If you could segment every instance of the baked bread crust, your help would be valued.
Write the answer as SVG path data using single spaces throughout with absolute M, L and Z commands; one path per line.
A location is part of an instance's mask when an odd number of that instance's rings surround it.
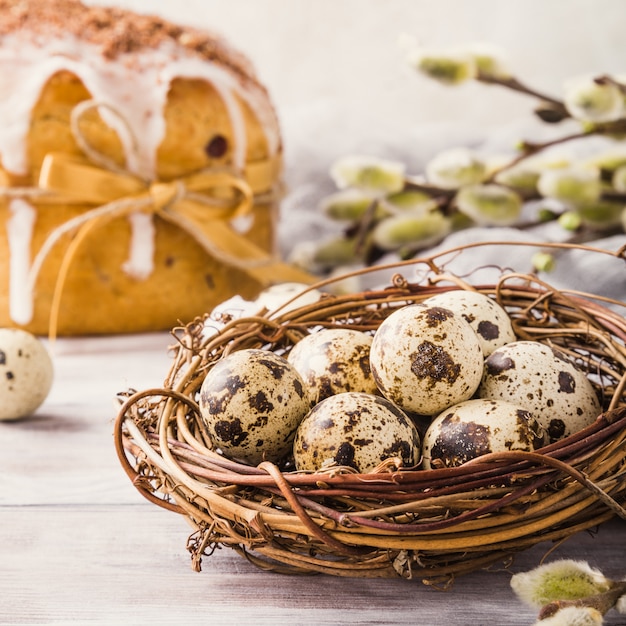
M 6 185 L 31 189 L 38 186 L 43 160 L 54 152 L 100 160 L 149 184 L 179 180 L 195 172 L 227 170 L 244 179 L 247 167 L 270 163 L 264 184 L 255 186 L 256 199 L 241 236 L 266 253 L 273 254 L 282 146 L 277 118 L 266 88 L 259 82 L 249 61 L 216 35 L 120 9 L 85 6 L 75 0 L 0 0 L 0 74 L 14 85 L 8 96 L 0 88 L 0 160 Z M 140 332 L 166 329 L 194 318 L 236 293 L 250 299 L 263 287 L 259 279 L 207 250 L 194 236 L 156 214 L 135 219 L 129 214 L 93 228 L 73 254 L 64 279 L 54 332 L 64 335 Z M 95 207 L 91 204 L 40 201 L 36 196 L 0 195 L 0 326 L 18 326 L 39 334 L 48 333 L 57 281 L 74 232 L 64 233 L 46 254 L 33 286 L 24 284 L 36 256 L 52 233 Z M 75 118 L 76 107 L 91 100 L 108 105 L 88 108 Z M 25 129 L 21 137 L 7 127 Z M 9 118 L 2 129 L 3 110 Z

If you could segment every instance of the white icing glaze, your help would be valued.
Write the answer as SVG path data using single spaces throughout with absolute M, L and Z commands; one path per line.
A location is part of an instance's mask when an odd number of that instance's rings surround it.
M 253 84 L 242 86 L 238 78 L 223 67 L 194 56 L 185 56 L 180 48 L 167 41 L 158 48 L 132 55 L 132 63 L 125 63 L 123 57 L 114 61 L 104 58 L 95 46 L 71 36 L 52 39 L 44 45 L 39 41 L 36 45 L 17 34 L 4 36 L 0 50 L 0 118 L 0 152 L 5 169 L 17 174 L 27 173 L 25 140 L 30 122 L 30 115 L 44 85 L 52 75 L 63 69 L 70 71 L 80 79 L 95 100 L 111 105 L 134 131 L 135 146 L 118 119 L 103 107 L 100 112 L 104 120 L 117 131 L 124 146 L 128 170 L 146 180 L 154 180 L 156 152 L 165 132 L 163 111 L 171 81 L 177 77 L 205 79 L 213 85 L 224 101 L 231 123 L 235 140 L 233 166 L 240 168 L 244 166 L 247 146 L 243 114 L 235 93 L 249 104 L 265 130 L 270 154 L 275 154 L 279 146 L 279 137 L 271 108 L 261 88 Z
M 137 212 L 130 215 L 129 218 L 131 229 L 131 242 L 128 260 L 124 263 L 123 268 L 129 275 L 139 280 L 147 278 L 152 272 L 154 267 L 155 231 L 154 223 L 151 215 L 145 213 Z
M 28 277 L 30 267 L 31 245 L 33 231 L 36 218 L 36 209 L 23 199 L 12 199 L 9 204 L 10 213 L 11 215 L 7 222 L 7 231 L 10 257 L 9 261 L 10 267 L 9 285 L 10 311 L 11 320 L 19 324 L 26 324 L 31 321 L 33 313 L 33 300 Z
M 260 87 L 252 83 L 243 86 L 230 70 L 189 54 L 186 50 L 169 41 L 156 48 L 111 60 L 102 56 L 97 46 L 70 35 L 42 37 L 33 42 L 30 34 L 17 32 L 3 37 L 0 46 L 0 156 L 4 169 L 18 175 L 29 171 L 26 149 L 26 138 L 29 130 L 31 113 L 48 78 L 61 70 L 68 70 L 78 77 L 95 101 L 109 105 L 116 115 L 103 106 L 99 111 L 104 121 L 116 131 L 123 145 L 128 171 L 147 181 L 155 180 L 157 150 L 165 134 L 164 107 L 171 82 L 178 77 L 204 79 L 214 86 L 226 106 L 234 138 L 233 165 L 240 170 L 244 168 L 247 149 L 245 121 L 237 96 L 249 105 L 265 131 L 270 155 L 278 152 L 280 141 L 276 120 L 267 96 Z M 32 316 L 32 295 L 25 286 L 29 267 L 30 238 L 36 213 L 26 202 L 14 201 L 15 207 L 8 234 L 11 251 L 11 318 L 18 323 L 26 323 Z M 154 244 L 154 226 L 149 215 L 131 215 L 132 236 L 128 260 L 123 267 L 124 271 L 139 279 L 148 277 L 153 270 Z M 132 137 L 126 130 L 132 128 Z

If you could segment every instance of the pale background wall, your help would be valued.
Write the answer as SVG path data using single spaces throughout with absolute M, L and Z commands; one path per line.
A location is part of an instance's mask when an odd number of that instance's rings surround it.
M 315 210 L 319 199 L 334 189 L 327 172 L 333 160 L 354 152 L 402 159 L 415 174 L 437 150 L 455 144 L 510 146 L 519 138 L 532 139 L 539 125 L 530 114 L 534 101 L 499 88 L 470 83 L 456 88 L 445 87 L 420 76 L 409 68 L 397 40 L 403 32 L 417 38 L 424 46 L 437 47 L 482 41 L 502 46 L 517 77 L 539 89 L 559 97 L 564 80 L 581 74 L 626 73 L 626 0 L 84 0 L 90 3 L 115 4 L 141 12 L 155 13 L 176 21 L 218 31 L 252 60 L 272 96 L 282 123 L 286 160 L 287 196 L 282 206 L 281 241 L 286 252 L 296 239 L 321 237 L 326 227 Z M 624 294 L 626 284 L 612 281 L 614 291 Z
M 282 120 L 289 168 L 296 161 L 318 157 L 320 164 L 349 152 L 375 152 L 381 156 L 398 155 L 419 168 L 426 144 L 428 154 L 468 133 L 476 140 L 492 129 L 527 124 L 532 101 L 498 88 L 472 84 L 449 89 L 416 74 L 405 61 L 406 54 L 397 42 L 402 33 L 410 34 L 425 45 L 436 47 L 483 41 L 502 46 L 517 77 L 558 96 L 564 79 L 578 74 L 626 71 L 626 2 L 622 0 L 86 0 L 91 3 L 115 4 L 141 12 L 156 13 L 173 20 L 216 30 L 252 59 L 259 75 L 269 89 Z
M 407 124 L 446 121 L 453 116 L 482 124 L 500 123 L 527 110 L 517 98 L 500 96 L 497 106 L 486 108 L 482 88 L 462 87 L 463 96 L 415 76 L 404 64 L 404 55 L 396 43 L 400 33 L 410 33 L 426 45 L 436 46 L 477 41 L 489 41 L 504 47 L 514 68 L 535 85 L 558 93 L 564 78 L 581 73 L 626 70 L 626 1 L 617 0 L 87 0 L 91 3 L 115 4 L 143 12 L 156 13 L 179 22 L 192 24 L 217 30 L 253 59 L 260 76 L 269 87 L 279 108 L 302 106 L 327 97 L 356 109 L 367 106 L 373 119 L 383 122 L 391 116 Z

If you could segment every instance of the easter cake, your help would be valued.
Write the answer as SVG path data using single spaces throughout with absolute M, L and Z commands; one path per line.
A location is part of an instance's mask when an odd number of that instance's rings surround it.
M 247 58 L 213 34 L 120 9 L 86 6 L 75 0 L 0 0 L 0 295 L 0 326 L 16 326 L 38 334 L 81 335 L 163 330 L 194 318 L 236 293 L 250 298 L 272 282 L 307 279 L 275 257 L 275 222 L 280 188 L 282 143 L 278 121 L 270 98 Z

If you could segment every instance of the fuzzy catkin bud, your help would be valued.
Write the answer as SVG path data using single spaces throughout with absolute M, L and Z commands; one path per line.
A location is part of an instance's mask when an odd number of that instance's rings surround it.
M 575 231 L 581 227 L 582 223 L 582 219 L 580 215 L 577 211 L 566 211 L 559 216 L 558 221 L 559 225 L 564 229 L 570 231 Z
M 502 50 L 496 46 L 483 42 L 479 42 L 466 46 L 467 51 L 474 61 L 476 67 L 480 77 L 491 79 L 505 80 L 511 77 L 511 74 L 504 59 L 504 54 Z
M 380 200 L 381 208 L 389 214 L 398 214 L 408 212 L 423 214 L 436 208 L 438 204 L 429 196 L 421 191 L 409 190 L 388 195 Z
M 345 265 L 351 265 L 360 260 L 360 257 L 357 251 L 357 245 L 355 240 L 341 237 L 337 237 L 320 243 L 313 255 L 312 259 L 314 266 L 318 267 L 322 270 L 326 270 Z
M 451 230 L 450 221 L 439 212 L 432 212 L 421 215 L 409 213 L 395 215 L 381 221 L 372 232 L 372 240 L 381 250 L 391 251 L 406 247 L 424 247 L 435 244 L 446 236 Z
M 523 163 L 510 168 L 508 168 L 496 173 L 494 180 L 500 184 L 530 193 L 535 192 L 538 180 L 540 175 L 538 171 L 530 167 L 526 167 Z
M 600 229 L 612 227 L 620 224 L 623 205 L 620 203 L 599 201 L 594 203 L 587 203 L 577 206 L 576 212 L 580 217 L 582 224 L 594 229 Z
M 331 176 L 338 188 L 343 189 L 354 187 L 378 195 L 397 192 L 404 188 L 405 174 L 405 165 L 399 162 L 364 156 L 349 156 L 336 161 L 331 168 Z
M 568 111 L 574 118 L 584 122 L 598 123 L 611 122 L 616 120 L 624 115 L 624 100 L 620 90 L 617 86 L 611 83 L 604 83 L 600 84 L 594 81 L 592 77 L 582 77 L 568 81 L 565 87 L 564 103 Z
M 477 71 L 476 64 L 472 56 L 465 52 L 459 52 L 451 50 L 435 51 L 437 50 L 418 49 L 411 54 L 409 58 L 409 63 L 417 70 L 423 74 L 446 85 L 457 85 L 471 79 L 475 78 Z
M 559 168 L 544 171 L 540 176 L 537 186 L 540 193 L 545 197 L 550 197 L 565 203 L 575 205 L 579 203 L 591 203 L 597 201 L 600 196 L 602 188 L 598 170 L 594 168 Z
M 312 274 L 320 274 L 338 266 L 355 264 L 361 260 L 356 248 L 356 242 L 352 239 L 340 237 L 320 241 L 308 241 L 298 242 L 291 251 L 288 257 L 288 262 Z
M 545 252 L 538 252 L 533 255 L 531 260 L 534 270 L 541 272 L 545 272 L 547 273 L 553 271 L 555 266 L 555 260 L 553 255 L 549 253 Z
M 464 186 L 458 193 L 455 200 L 460 211 L 469 217 L 477 224 L 483 226 L 506 226 L 514 224 L 518 219 L 522 209 L 522 201 L 520 196 L 515 192 L 502 186 L 493 184 L 483 185 Z
M 375 199 L 371 194 L 355 188 L 348 188 L 330 195 L 323 199 L 320 204 L 320 208 L 323 213 L 334 220 L 351 222 L 360 220 L 370 208 Z
M 600 571 L 589 566 L 586 562 L 564 559 L 544 564 L 528 572 L 515 574 L 511 580 L 511 587 L 520 600 L 533 607 L 540 608 L 552 602 L 560 600 L 576 600 L 607 591 L 611 584 Z
M 464 148 L 453 148 L 439 153 L 426 165 L 426 178 L 432 184 L 445 189 L 457 189 L 466 185 L 482 182 L 488 174 L 486 164 L 474 151 Z

